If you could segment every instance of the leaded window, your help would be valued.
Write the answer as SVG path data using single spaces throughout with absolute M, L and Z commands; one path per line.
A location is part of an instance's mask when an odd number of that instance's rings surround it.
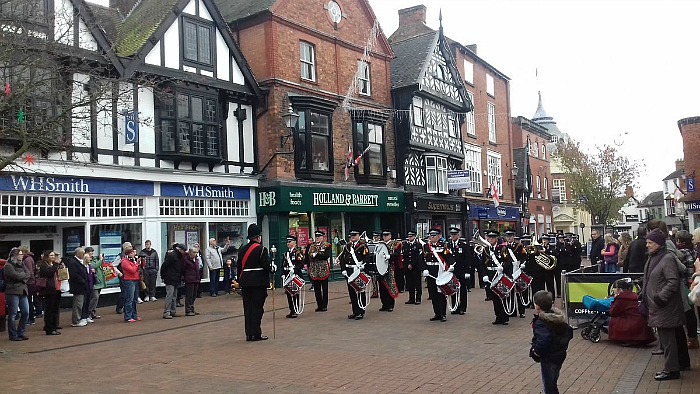
M 161 146 L 161 153 L 181 154 L 216 158 L 221 157 L 220 146 L 220 136 L 218 123 L 218 102 L 217 97 L 185 92 L 177 92 L 178 93 L 161 94 L 160 102 L 159 119 Z
M 183 17 L 183 56 L 185 61 L 193 62 L 203 65 L 211 66 L 213 62 L 212 50 L 213 26 L 205 23 L 194 21 Z

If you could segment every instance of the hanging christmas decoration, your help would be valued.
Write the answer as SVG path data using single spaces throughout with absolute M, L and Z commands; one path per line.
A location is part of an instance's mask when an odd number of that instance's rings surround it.
M 23 110 L 19 110 L 17 114 L 17 120 L 19 125 L 22 125 L 25 121 L 25 114 Z
M 27 165 L 31 165 L 35 164 L 36 157 L 32 154 L 30 153 L 28 153 L 24 155 L 22 159 L 24 164 Z

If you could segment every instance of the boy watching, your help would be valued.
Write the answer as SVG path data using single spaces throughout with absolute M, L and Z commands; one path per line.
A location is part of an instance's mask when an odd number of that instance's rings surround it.
M 561 310 L 553 307 L 553 299 L 551 293 L 543 289 L 534 294 L 533 299 L 535 307 L 535 316 L 532 322 L 533 336 L 530 352 L 530 357 L 541 364 L 541 375 L 545 394 L 559 394 L 557 383 L 561 368 L 565 359 L 569 342 L 573 337 L 573 330 L 568 324 Z

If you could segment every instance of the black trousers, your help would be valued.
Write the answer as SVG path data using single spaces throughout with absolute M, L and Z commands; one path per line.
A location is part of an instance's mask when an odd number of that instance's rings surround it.
M 675 335 L 678 361 L 681 368 L 687 368 L 691 366 L 686 337 L 685 332 L 683 326 L 675 327 Z
M 43 294 L 44 302 L 44 326 L 43 328 L 46 333 L 49 333 L 55 330 L 59 327 L 59 310 L 61 295 L 59 291 L 55 291 L 48 294 Z
M 556 297 L 554 288 L 555 282 L 553 271 L 542 271 L 534 274 L 531 284 L 533 294 L 540 290 L 547 290 L 552 294 L 553 299 Z
M 327 309 L 328 305 L 328 279 L 323 280 L 312 280 L 317 307 L 323 309 Z
M 185 283 L 185 313 L 194 313 L 194 304 L 199 286 L 199 283 Z
M 406 272 L 407 272 L 406 268 L 395 268 L 395 281 L 399 292 L 404 292 L 406 289 Z
M 363 305 L 366 305 L 366 292 L 359 293 L 359 300 L 358 298 L 358 294 L 353 287 L 348 284 L 348 291 L 351 302 L 352 308 L 352 315 L 364 315 L 365 311 L 359 307 L 359 301 L 363 301 Z
M 505 311 L 502 301 L 497 295 L 492 292 L 490 286 L 486 286 L 486 291 L 487 297 L 491 299 L 493 304 L 493 308 L 495 316 L 495 323 L 501 323 L 508 322 L 509 318 Z
M 378 280 L 379 291 L 380 299 L 382 304 L 382 308 L 387 309 L 391 308 L 392 310 L 395 306 L 395 299 L 392 297 L 387 288 L 387 283 L 383 277 L 379 277 Z
M 287 298 L 290 314 L 295 314 L 296 312 L 295 313 L 294 303 L 299 301 L 299 294 L 292 296 L 287 292 L 285 290 L 285 294 Z
M 446 308 L 447 302 L 444 294 L 438 292 L 438 289 L 434 278 L 426 277 L 427 284 L 429 295 L 431 299 L 432 304 L 435 317 L 436 316 L 446 316 Z
M 411 269 L 406 269 L 406 288 L 409 294 L 409 298 L 408 301 L 415 302 L 420 302 L 422 296 L 421 277 L 421 273 L 416 266 Z
M 264 312 L 264 305 L 267 294 L 267 286 L 251 286 L 249 287 L 242 287 L 242 293 L 245 323 L 245 332 L 247 337 L 255 337 L 261 335 L 261 323 Z
M 558 267 L 551 271 L 553 274 L 554 279 L 556 296 L 561 298 L 562 292 L 561 281 L 561 277 L 562 269 Z
M 457 310 L 458 311 L 466 312 L 468 304 L 467 293 L 469 279 L 465 279 L 462 274 L 462 278 L 458 278 L 460 283 L 459 302 L 459 306 Z

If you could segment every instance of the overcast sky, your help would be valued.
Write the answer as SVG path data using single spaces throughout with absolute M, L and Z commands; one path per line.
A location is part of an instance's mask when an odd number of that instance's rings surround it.
M 602 143 L 621 144 L 619 148 L 625 155 L 643 164 L 636 196 L 662 189 L 662 179 L 675 169 L 674 160 L 683 156 L 682 141 L 677 125 L 678 119 L 700 115 L 700 55 L 697 17 L 700 13 L 700 1 L 686 0 L 587 0 L 583 1 L 565 0 L 369 0 L 386 36 L 390 36 L 398 27 L 398 9 L 424 4 L 427 8 L 427 26 L 439 28 L 439 12 L 442 8 L 444 34 L 464 44 L 477 44 L 480 57 L 511 78 L 511 110 L 513 116 L 532 117 L 537 107 L 537 91 L 542 91 L 544 107 L 562 130 L 591 150 Z

